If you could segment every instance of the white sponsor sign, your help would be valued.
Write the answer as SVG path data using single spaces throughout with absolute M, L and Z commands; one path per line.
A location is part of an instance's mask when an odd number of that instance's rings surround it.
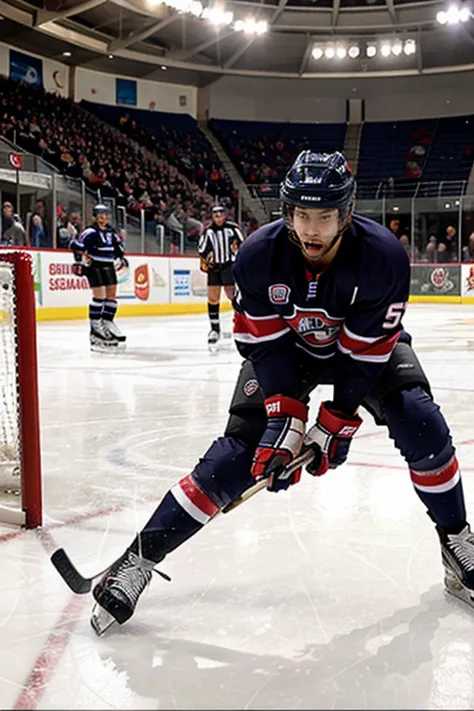
M 169 259 L 170 277 L 170 287 L 171 303 L 199 303 L 207 300 L 207 278 L 206 274 L 200 271 L 199 266 L 200 261 L 196 258 L 179 258 L 173 257 Z
M 206 276 L 199 271 L 199 258 L 185 258 L 181 259 L 143 255 L 134 255 L 127 258 L 129 262 L 129 267 L 118 270 L 117 275 L 118 282 L 117 297 L 118 303 L 141 304 L 155 304 L 177 302 L 201 302 L 206 300 Z M 91 293 L 87 279 L 83 276 L 77 276 L 72 272 L 73 258 L 72 252 L 61 250 L 36 251 L 32 252 L 35 267 L 35 287 L 38 307 L 65 307 L 86 306 L 90 303 Z M 176 289 L 176 294 L 174 299 L 172 295 Z

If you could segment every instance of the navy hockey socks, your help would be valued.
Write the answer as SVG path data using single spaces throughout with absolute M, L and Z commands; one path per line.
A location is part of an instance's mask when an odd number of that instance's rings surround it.
M 99 299 L 94 297 L 90 303 L 89 308 L 89 317 L 91 321 L 97 321 L 101 319 L 104 302 L 104 299 Z
M 220 304 L 212 304 L 208 302 L 208 313 L 211 326 L 211 329 L 218 332 L 220 331 L 220 325 L 219 314 Z
M 117 311 L 117 300 L 113 299 L 105 299 L 103 305 L 102 316 L 105 320 L 112 321 L 114 318 Z
M 168 554 L 200 530 L 219 510 L 218 506 L 198 487 L 192 475 L 188 475 L 175 484 L 165 496 L 139 535 L 132 544 L 132 551 L 151 561 L 159 562 Z
M 383 403 L 385 416 L 389 426 L 390 436 L 404 457 L 409 467 L 411 479 L 418 496 L 427 508 L 430 516 L 435 523 L 450 533 L 460 532 L 466 524 L 466 515 L 461 478 L 459 468 L 448 427 L 439 407 L 421 387 L 415 387 L 410 389 L 390 394 Z

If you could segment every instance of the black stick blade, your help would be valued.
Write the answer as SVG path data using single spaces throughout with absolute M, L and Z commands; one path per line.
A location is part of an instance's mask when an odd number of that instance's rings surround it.
M 91 589 L 93 581 L 93 578 L 85 578 L 80 574 L 71 561 L 64 549 L 60 548 L 53 553 L 51 557 L 51 562 L 66 583 L 73 592 L 80 595 L 89 593 Z

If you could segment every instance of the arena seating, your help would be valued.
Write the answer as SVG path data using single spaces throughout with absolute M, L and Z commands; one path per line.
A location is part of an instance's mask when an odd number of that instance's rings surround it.
M 318 151 L 334 151 L 343 149 L 346 124 L 312 124 L 241 121 L 214 119 L 210 122 L 210 127 L 226 148 L 234 163 L 249 184 L 276 183 L 280 181 L 295 155 L 301 150 L 308 148 Z

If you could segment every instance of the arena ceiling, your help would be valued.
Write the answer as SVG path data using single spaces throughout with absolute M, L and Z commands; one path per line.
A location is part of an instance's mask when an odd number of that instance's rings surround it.
M 205 86 L 225 74 L 270 77 L 301 78 L 400 76 L 442 73 L 474 69 L 474 19 L 471 14 L 467 23 L 441 26 L 436 19 L 437 12 L 446 9 L 446 2 L 439 0 L 412 2 L 408 0 L 220 0 L 220 6 L 232 11 L 235 19 L 245 20 L 249 17 L 268 23 L 268 31 L 260 35 L 248 35 L 228 27 L 217 27 L 208 20 L 175 10 L 167 4 L 153 0 L 0 0 L 0 40 L 30 51 L 74 65 L 101 71 L 171 82 Z M 313 59 L 313 47 L 349 48 L 352 44 L 360 47 L 359 57 L 352 59 L 341 50 L 340 57 Z M 408 56 L 403 52 L 385 57 L 380 52 L 382 42 L 402 42 L 416 40 L 416 52 Z M 379 48 L 374 58 L 367 57 L 367 45 L 373 43 Z M 214 0 L 202 0 L 203 5 L 215 5 Z

